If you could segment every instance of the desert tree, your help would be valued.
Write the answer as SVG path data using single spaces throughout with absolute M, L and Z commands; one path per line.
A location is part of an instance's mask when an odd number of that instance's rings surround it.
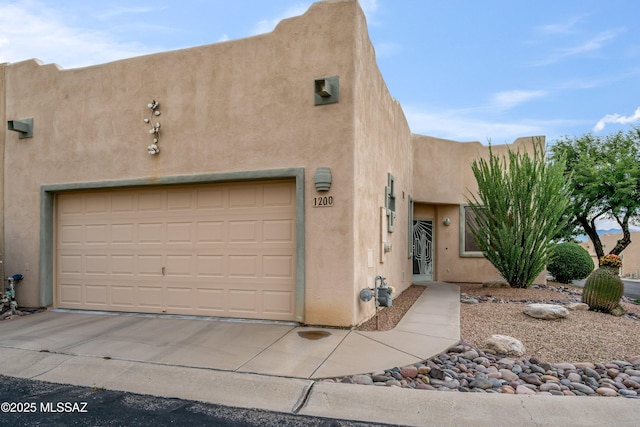
M 565 137 L 555 142 L 550 151 L 554 157 L 566 159 L 565 174 L 571 177 L 572 196 L 569 211 L 569 223 L 565 231 L 567 235 L 584 232 L 590 239 L 599 260 L 605 255 L 597 230 L 597 221 L 601 219 L 614 219 L 621 228 L 622 236 L 608 253 L 618 255 L 631 243 L 630 224 L 640 221 L 640 128 L 633 128 L 626 132 L 620 131 L 609 135 L 599 136 L 588 133 L 578 137 Z

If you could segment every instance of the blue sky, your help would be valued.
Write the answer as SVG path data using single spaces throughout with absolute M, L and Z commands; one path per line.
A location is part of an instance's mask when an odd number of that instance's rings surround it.
M 510 142 L 518 136 L 546 135 L 548 143 L 564 135 L 576 136 L 591 131 L 597 134 L 605 134 L 640 124 L 640 2 L 636 0 L 567 0 L 557 1 L 477 0 L 361 0 L 380 68 L 392 95 L 401 103 L 413 132 L 462 141 L 476 140 L 498 144 Z M 98 64 L 128 57 L 246 37 L 270 31 L 281 19 L 304 13 L 313 1 L 287 0 L 152 0 L 137 0 L 92 2 L 84 0 L 0 0 L 0 62 L 16 62 L 32 58 L 70 68 Z

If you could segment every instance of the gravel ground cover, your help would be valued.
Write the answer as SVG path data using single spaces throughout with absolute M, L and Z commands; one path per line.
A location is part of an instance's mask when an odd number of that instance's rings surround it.
M 526 358 L 534 357 L 549 363 L 574 362 L 604 363 L 614 360 L 625 360 L 640 353 L 640 321 L 631 317 L 621 317 L 589 311 L 572 311 L 568 318 L 557 320 L 539 320 L 526 315 L 522 312 L 528 302 L 564 303 L 580 301 L 582 289 L 552 282 L 543 288 L 515 289 L 511 288 L 489 288 L 477 283 L 459 283 L 461 294 L 487 301 L 476 304 L 460 303 L 461 341 L 477 348 L 482 348 L 483 343 L 493 334 L 507 335 L 519 340 L 524 344 Z M 357 329 L 369 331 L 392 329 L 426 288 L 414 284 L 393 300 L 392 308 L 380 309 L 378 321 L 375 317 L 360 325 Z M 622 301 L 622 306 L 630 313 L 640 316 L 640 305 Z

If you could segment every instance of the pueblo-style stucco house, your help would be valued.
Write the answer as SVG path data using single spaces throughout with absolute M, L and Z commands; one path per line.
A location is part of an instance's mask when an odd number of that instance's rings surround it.
M 378 69 L 362 11 L 355 0 L 315 2 L 304 15 L 282 21 L 271 34 L 139 57 L 90 67 L 67 70 L 35 60 L 0 64 L 0 115 L 6 124 L 0 135 L 3 183 L 1 200 L 3 276 L 22 272 L 25 278 L 16 290 L 19 305 L 72 309 L 215 316 L 293 321 L 312 325 L 353 326 L 374 315 L 375 305 L 359 298 L 362 288 L 373 288 L 376 276 L 381 276 L 400 293 L 415 281 L 475 282 L 499 278 L 499 274 L 476 250 L 465 229 L 465 196 L 476 187 L 470 166 L 474 158 L 487 155 L 487 148 L 477 142 L 463 143 L 412 134 L 400 105 L 392 98 Z M 531 149 L 532 137 L 515 141 L 513 149 Z
M 622 259 L 622 265 L 619 276 L 634 279 L 640 278 L 640 244 L 636 243 L 640 241 L 640 231 L 635 231 L 631 233 L 631 242 L 620 255 Z M 619 233 L 606 233 L 601 235 L 600 238 L 604 251 L 605 255 L 616 246 L 618 240 L 622 238 L 621 232 Z M 591 240 L 586 241 L 579 244 L 588 251 L 593 260 L 595 266 L 597 267 L 599 262 Z

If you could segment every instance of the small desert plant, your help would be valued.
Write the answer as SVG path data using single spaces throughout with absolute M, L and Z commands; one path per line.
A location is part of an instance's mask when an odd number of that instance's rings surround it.
M 556 280 L 561 283 L 569 283 L 573 280 L 585 279 L 594 269 L 594 263 L 590 255 L 584 248 L 577 244 L 572 242 L 558 244 L 552 249 L 551 260 L 547 267 L 549 273 L 553 275 Z
M 609 254 L 600 258 L 599 263 L 601 268 L 602 267 L 610 267 L 615 269 L 619 269 L 622 265 L 622 262 L 619 256 L 614 254 Z
M 610 313 L 617 307 L 624 292 L 624 284 L 617 273 L 617 269 L 610 267 L 601 267 L 592 272 L 586 280 L 581 301 L 589 305 L 590 310 Z

